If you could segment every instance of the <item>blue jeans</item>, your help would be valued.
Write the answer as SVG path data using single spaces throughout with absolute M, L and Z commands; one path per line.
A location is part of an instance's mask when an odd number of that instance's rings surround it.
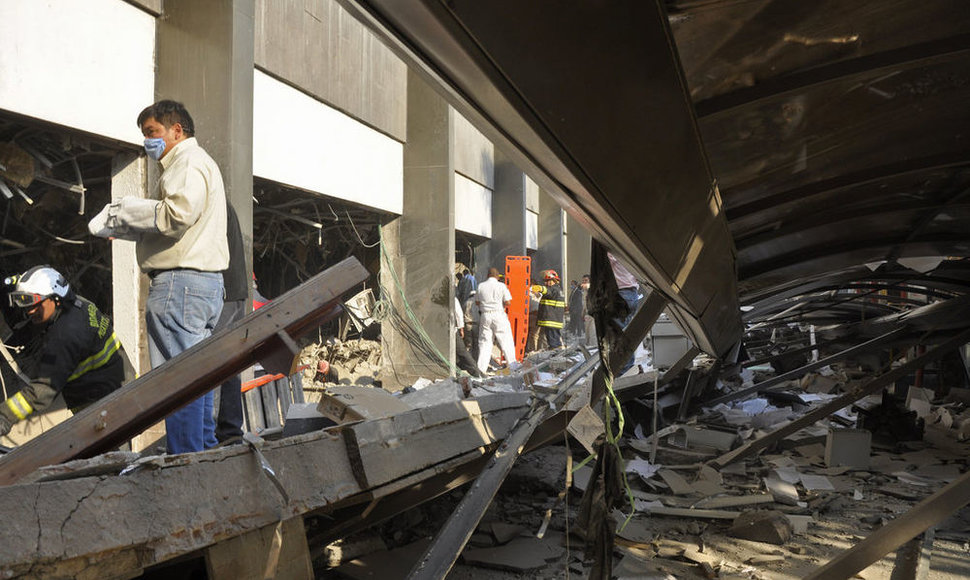
M 146 307 L 146 323 L 151 364 L 155 368 L 210 336 L 220 316 L 223 302 L 223 278 L 221 273 L 186 270 L 167 270 L 156 274 L 151 281 Z M 167 451 L 171 454 L 199 451 L 216 446 L 213 395 L 211 391 L 166 417 Z
M 618 293 L 628 306 L 629 313 L 624 320 L 615 319 L 624 329 L 630 323 L 634 315 L 638 309 L 639 293 L 637 288 L 621 288 Z M 635 361 L 635 352 L 626 363 L 621 368 L 617 373 L 617 376 L 621 376 L 632 367 Z

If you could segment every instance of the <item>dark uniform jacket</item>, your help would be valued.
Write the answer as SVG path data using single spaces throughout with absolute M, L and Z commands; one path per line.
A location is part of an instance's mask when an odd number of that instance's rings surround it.
M 31 363 L 24 368 L 32 382 L 0 405 L 0 414 L 13 424 L 35 411 L 42 411 L 50 405 L 58 393 L 63 393 L 68 408 L 75 409 L 88 405 L 120 387 L 124 380 L 124 367 L 120 342 L 113 330 L 110 319 L 84 298 L 71 294 L 62 301 L 52 321 L 42 326 L 29 325 L 23 332 L 29 333 L 24 343 Z
M 564 321 L 565 303 L 563 293 L 559 284 L 542 287 L 542 296 L 538 311 L 538 318 L 537 325 L 540 327 L 555 328 L 561 329 L 564 325 Z

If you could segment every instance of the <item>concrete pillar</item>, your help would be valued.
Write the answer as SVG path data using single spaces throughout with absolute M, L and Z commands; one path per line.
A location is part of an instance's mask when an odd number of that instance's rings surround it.
M 453 109 L 418 76 L 409 70 L 407 98 L 407 141 L 404 148 L 403 214 L 384 226 L 384 240 L 391 263 L 397 275 L 397 281 L 383 262 L 380 281 L 389 291 L 392 305 L 410 323 L 397 284 L 401 284 L 407 303 L 438 352 L 454 364 L 454 333 L 451 323 L 451 310 L 454 300 L 454 282 L 453 267 L 455 247 L 454 212 Z M 388 321 L 381 326 L 386 386 L 410 384 L 417 377 L 435 378 L 449 375 L 434 359 L 418 351 L 408 338 Z
M 148 277 L 142 274 L 135 255 L 135 241 L 113 240 L 111 244 L 112 278 L 112 320 L 114 328 L 135 371 L 140 375 L 151 369 L 147 345 L 147 333 L 145 323 L 145 307 L 148 291 Z M 157 180 L 157 165 L 148 165 L 146 156 L 129 153 L 121 153 L 112 160 L 111 195 L 112 201 L 127 196 L 144 198 L 148 196 L 148 184 L 153 178 Z M 141 452 L 165 436 L 164 423 L 159 422 L 132 439 L 132 451 Z
M 246 245 L 247 271 L 252 271 L 252 194 L 254 30 L 254 0 L 165 0 L 164 16 L 158 20 L 157 45 L 156 99 L 170 98 L 184 103 L 195 121 L 197 138 L 200 144 L 216 161 L 223 175 L 228 197 L 237 214 Z
M 112 278 L 112 318 L 114 328 L 134 369 L 140 374 L 150 369 L 145 326 L 144 306 L 148 287 L 148 278 L 142 275 L 135 256 L 135 241 L 115 240 L 111 242 Z M 130 153 L 121 153 L 112 160 L 111 195 L 112 201 L 128 196 L 147 198 L 148 168 L 146 157 Z
M 591 235 L 567 214 L 566 221 L 567 225 L 566 244 L 566 275 L 571 279 L 580 280 L 581 276 L 590 272 Z
M 560 276 L 564 276 L 565 255 L 564 232 L 564 212 L 556 202 L 544 192 L 540 192 L 539 199 L 539 215 L 538 238 L 539 242 L 536 257 L 533 263 L 533 278 L 539 279 L 539 272 L 546 269 L 555 269 Z M 563 287 L 568 290 L 568 281 L 563 277 Z
M 495 149 L 495 187 L 492 197 L 492 237 L 490 241 L 482 244 L 476 249 L 476 275 L 480 281 L 486 279 L 488 267 L 496 267 L 504 273 L 505 256 L 526 256 L 526 176 L 504 153 Z

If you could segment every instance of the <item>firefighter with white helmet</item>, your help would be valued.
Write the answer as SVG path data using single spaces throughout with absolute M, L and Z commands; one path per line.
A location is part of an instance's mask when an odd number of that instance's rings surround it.
M 68 282 L 57 270 L 45 265 L 33 267 L 22 274 L 4 279 L 10 307 L 23 310 L 32 324 L 26 326 L 14 337 L 24 347 L 27 364 L 23 367 L 31 382 L 0 403 L 0 435 L 7 434 L 14 423 L 50 406 L 58 394 L 63 393 L 68 409 L 77 410 L 119 388 L 124 380 L 124 367 L 120 342 L 113 330 L 110 319 L 93 304 L 72 291 Z

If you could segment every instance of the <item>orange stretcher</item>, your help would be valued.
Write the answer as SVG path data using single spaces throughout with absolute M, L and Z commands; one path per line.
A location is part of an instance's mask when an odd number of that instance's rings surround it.
M 530 301 L 529 290 L 531 282 L 531 258 L 527 256 L 506 256 L 505 283 L 511 294 L 512 300 L 506 311 L 512 330 L 517 360 L 524 361 L 529 329 L 529 317 Z

